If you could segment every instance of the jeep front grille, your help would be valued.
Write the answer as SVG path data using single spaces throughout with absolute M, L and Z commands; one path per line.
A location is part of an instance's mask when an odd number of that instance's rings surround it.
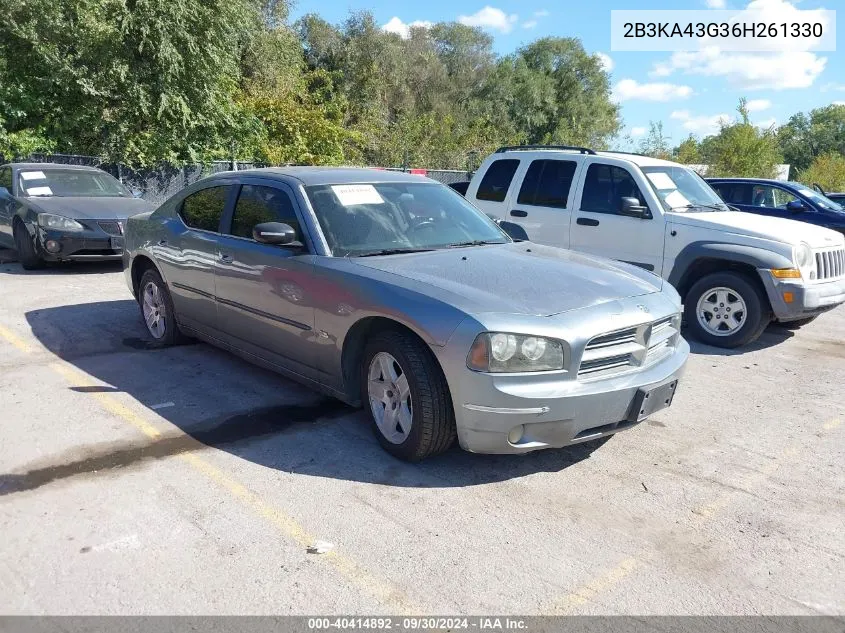
M 602 377 L 624 372 L 632 368 L 649 365 L 672 353 L 678 341 L 680 326 L 680 315 L 675 315 L 657 321 L 596 336 L 588 341 L 582 356 L 578 372 L 579 377 Z
M 815 252 L 815 257 L 817 273 L 817 279 L 822 280 L 834 279 L 845 275 L 845 249 L 836 249 L 832 250 L 820 251 Z

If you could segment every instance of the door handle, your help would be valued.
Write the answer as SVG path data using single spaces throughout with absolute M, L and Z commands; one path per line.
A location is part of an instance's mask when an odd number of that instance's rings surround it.
M 599 226 L 600 222 L 594 219 L 582 217 L 578 217 L 576 221 L 577 225 L 588 226 Z
M 233 256 L 228 254 L 220 254 L 219 256 L 219 260 L 217 260 L 221 263 L 232 263 L 233 261 Z
M 526 211 L 518 210 L 512 210 L 510 213 L 511 216 L 516 217 L 527 217 L 527 214 L 528 215 Z

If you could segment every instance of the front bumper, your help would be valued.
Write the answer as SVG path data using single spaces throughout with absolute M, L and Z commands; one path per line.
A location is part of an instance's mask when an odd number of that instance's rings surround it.
M 86 261 L 121 260 L 123 251 L 123 235 L 111 235 L 100 229 L 88 229 L 81 231 L 62 231 L 36 227 L 36 246 L 40 257 L 47 261 Z M 55 242 L 58 246 L 58 250 L 48 250 L 47 246 L 48 242 Z
M 833 280 L 817 282 L 806 284 L 799 280 L 781 280 L 774 277 L 769 270 L 761 269 L 759 272 L 769 298 L 775 318 L 779 321 L 784 322 L 810 317 L 828 311 L 845 302 L 845 277 Z

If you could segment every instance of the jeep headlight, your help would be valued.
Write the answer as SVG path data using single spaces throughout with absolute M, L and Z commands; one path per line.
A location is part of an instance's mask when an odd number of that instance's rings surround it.
M 467 365 L 471 370 L 496 373 L 511 373 L 560 370 L 564 368 L 564 345 L 559 341 L 543 337 L 497 332 L 490 332 L 477 335 L 467 358 Z
M 49 229 L 65 231 L 82 231 L 85 227 L 75 220 L 60 215 L 45 213 L 40 213 L 37 217 L 37 222 L 39 226 Z
M 811 248 L 807 243 L 802 243 L 794 249 L 794 260 L 801 274 L 804 279 L 811 279 L 815 278 L 815 262 Z

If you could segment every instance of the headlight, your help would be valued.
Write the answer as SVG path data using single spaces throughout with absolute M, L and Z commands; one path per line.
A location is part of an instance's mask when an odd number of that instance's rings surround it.
M 815 276 L 815 262 L 811 248 L 807 243 L 802 243 L 797 247 L 795 248 L 794 255 L 795 262 L 802 275 L 806 279 L 813 279 Z
M 507 373 L 559 370 L 564 369 L 564 355 L 563 344 L 559 341 L 542 337 L 505 333 L 482 333 L 477 336 L 467 357 L 467 366 L 471 369 L 484 372 Z
M 46 213 L 40 213 L 37 217 L 38 225 L 44 228 L 67 231 L 82 231 L 85 227 L 81 224 L 73 219 L 58 215 Z

